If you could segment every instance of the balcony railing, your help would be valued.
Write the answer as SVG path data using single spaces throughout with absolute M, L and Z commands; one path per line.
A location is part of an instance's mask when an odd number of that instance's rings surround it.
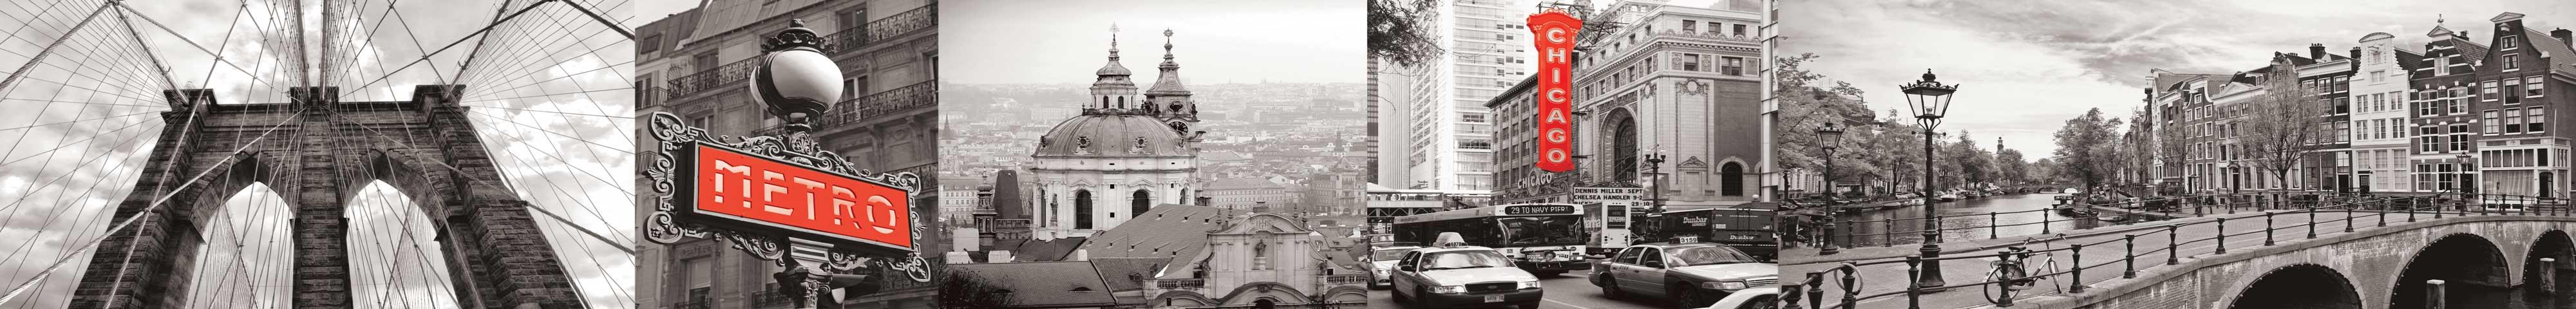
M 926 6 L 921 8 L 869 22 L 862 26 L 845 29 L 831 36 L 836 50 L 828 50 L 827 53 L 841 53 L 861 50 L 863 46 L 893 37 L 933 28 L 937 25 L 934 7 Z M 723 65 L 711 70 L 705 70 L 669 81 L 668 96 L 672 98 L 686 97 L 708 91 L 737 86 L 759 68 L 758 58 L 750 58 Z
M 813 120 L 811 124 L 819 131 L 838 125 L 858 122 L 874 117 L 898 114 L 922 108 L 935 107 L 937 100 L 937 80 L 931 80 L 855 98 L 846 99 L 837 103 L 824 115 Z M 774 126 L 755 131 L 753 135 L 778 135 L 783 133 L 783 127 Z
M 1326 284 L 1367 284 L 1370 280 L 1370 276 L 1365 274 L 1352 274 L 1348 275 L 1329 275 L 1323 276 Z
M 756 73 L 760 65 L 759 58 L 755 57 L 738 61 L 670 80 L 667 90 L 668 99 L 676 99 L 688 97 L 704 92 L 721 89 L 727 87 L 746 87 L 741 82 L 752 74 Z
M 865 46 L 889 38 L 933 28 L 937 25 L 936 11 L 932 5 L 869 22 L 861 26 L 844 29 L 834 34 L 831 38 L 837 45 L 833 53 L 843 53 L 861 50 Z
M 1205 279 L 1162 279 L 1157 281 L 1157 288 L 1164 289 L 1205 288 Z

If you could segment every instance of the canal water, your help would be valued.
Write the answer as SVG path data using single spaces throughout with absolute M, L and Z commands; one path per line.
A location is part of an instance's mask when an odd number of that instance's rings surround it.
M 2055 205 L 2058 193 L 2038 193 L 2034 194 L 2010 194 L 1938 203 L 1935 207 L 1941 216 L 1940 227 L 1945 242 L 1997 238 L 2009 238 L 2092 228 L 2117 224 L 2091 218 L 2067 217 L 2045 209 Z M 1879 246 L 1920 243 L 1922 207 L 1916 206 L 1839 214 L 1834 240 L 1838 244 L 1848 243 L 1854 246 Z

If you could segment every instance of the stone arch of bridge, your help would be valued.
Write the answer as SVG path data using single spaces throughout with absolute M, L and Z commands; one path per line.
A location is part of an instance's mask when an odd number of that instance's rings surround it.
M 2576 309 L 2576 286 L 2568 283 L 2576 280 L 2576 239 L 2571 239 L 2565 230 L 2550 230 L 2541 233 L 2531 241 L 2520 270 L 2522 302 L 2525 308 Z M 2554 259 L 2549 262 L 2542 262 L 2543 258 Z
M 2512 287 L 2509 266 L 2497 243 L 2477 234 L 2455 233 L 2441 236 L 2411 255 L 2388 291 L 2391 309 L 2431 308 L 2429 301 L 2441 301 L 2448 305 L 2443 308 L 2507 308 Z M 2428 280 L 2443 280 L 2444 296 L 2439 300 L 2429 300 Z
M 2358 291 L 2348 277 L 2331 267 L 2315 264 L 2301 263 L 2271 269 L 2241 289 L 2227 307 L 2231 309 L 2335 309 L 2362 308 L 2362 300 Z

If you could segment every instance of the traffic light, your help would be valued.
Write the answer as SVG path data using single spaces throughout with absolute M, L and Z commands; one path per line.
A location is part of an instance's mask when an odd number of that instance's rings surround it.
M 806 294 L 804 282 L 808 278 L 823 280 L 826 290 L 815 294 L 817 299 L 813 299 L 814 308 L 838 308 L 838 301 L 829 292 L 836 289 L 843 290 L 845 295 L 852 297 L 877 293 L 881 290 L 882 286 L 874 275 L 838 274 L 812 270 L 800 266 L 772 275 L 780 287 L 778 291 L 792 298 L 803 298 Z

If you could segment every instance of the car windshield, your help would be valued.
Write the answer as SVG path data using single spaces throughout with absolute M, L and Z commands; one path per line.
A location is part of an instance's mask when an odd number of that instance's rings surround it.
M 1371 260 L 1376 261 L 1392 261 L 1400 259 L 1406 253 L 1417 248 L 1382 248 L 1372 251 Z
M 1544 217 L 1508 217 L 1496 218 L 1505 245 L 1518 246 L 1539 245 L 1576 244 L 1584 241 L 1576 222 L 1577 218 L 1573 216 L 1546 216 Z
M 1672 267 L 1758 262 L 1758 260 L 1742 252 L 1729 247 L 1721 246 L 1699 246 L 1697 247 L 1683 247 L 1667 248 L 1666 252 L 1673 258 Z
M 1423 257 L 1421 261 L 1423 271 L 1450 269 L 1478 268 L 1491 267 L 1514 267 L 1513 262 L 1493 251 L 1477 250 L 1432 253 Z

